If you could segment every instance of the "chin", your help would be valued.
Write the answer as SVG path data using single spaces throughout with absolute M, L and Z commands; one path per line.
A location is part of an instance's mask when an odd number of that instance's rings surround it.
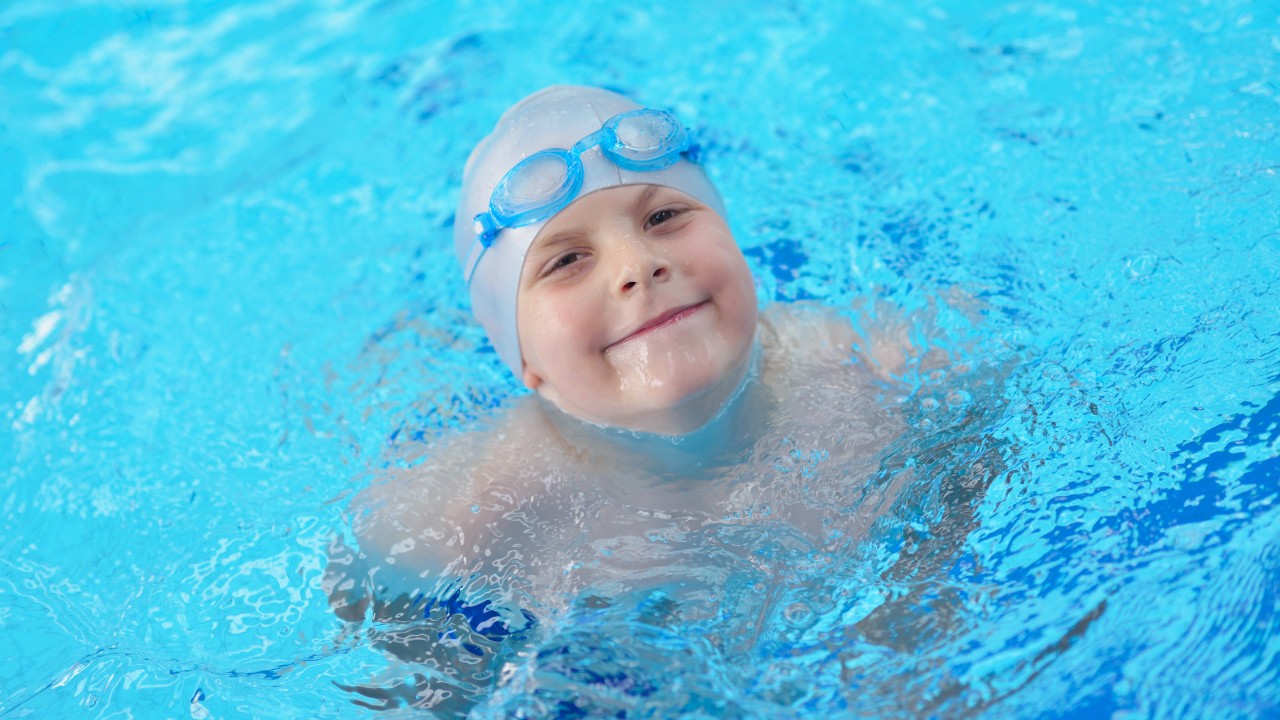
M 651 396 L 647 412 L 637 415 L 635 424 L 643 424 L 658 427 L 647 431 L 668 435 L 692 432 L 715 418 L 734 395 L 745 374 L 747 362 L 743 361 L 732 364 L 721 372 L 702 378 L 685 378 L 685 382 L 678 386 L 673 383 L 664 389 L 669 390 L 660 397 Z M 680 428 L 673 433 L 672 428 Z

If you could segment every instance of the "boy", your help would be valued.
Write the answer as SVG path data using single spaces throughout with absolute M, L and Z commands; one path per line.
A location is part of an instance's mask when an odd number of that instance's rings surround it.
M 658 587 L 680 607 L 683 620 L 715 612 L 716 562 L 706 551 L 707 529 L 750 522 L 781 522 L 818 552 L 831 552 L 865 533 L 896 490 L 868 486 L 878 451 L 902 429 L 884 398 L 884 381 L 902 365 L 903 354 L 894 342 L 868 343 L 876 359 L 850 362 L 856 336 L 847 322 L 813 307 L 775 307 L 758 317 L 753 278 L 726 222 L 720 196 L 696 163 L 697 146 L 676 118 L 601 89 L 561 86 L 543 90 L 512 107 L 467 162 L 455 226 L 455 244 L 474 310 L 500 357 L 532 392 L 489 424 L 457 438 L 425 462 L 366 489 L 353 505 L 359 551 L 335 547 L 328 580 L 336 612 L 346 619 L 428 619 L 429 630 L 382 640 L 397 654 L 437 668 L 438 677 L 414 691 L 417 701 L 441 709 L 444 695 L 482 693 L 505 636 L 540 617 L 553 616 L 585 594 L 607 604 L 628 593 Z M 795 483 L 818 470 L 853 482 Z M 466 653 L 447 646 L 458 637 Z

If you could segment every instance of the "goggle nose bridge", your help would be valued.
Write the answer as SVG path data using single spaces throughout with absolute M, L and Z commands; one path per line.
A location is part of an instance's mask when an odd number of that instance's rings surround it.
M 581 156 L 587 151 L 596 145 L 600 145 L 602 153 L 609 154 L 605 149 L 603 141 L 607 135 L 616 137 L 612 128 L 606 125 L 583 138 L 573 145 L 568 151 L 571 157 L 576 161 L 580 163 Z

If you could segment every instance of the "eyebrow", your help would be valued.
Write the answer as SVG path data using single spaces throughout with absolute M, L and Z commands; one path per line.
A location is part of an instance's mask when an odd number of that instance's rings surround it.
M 565 243 L 581 240 L 587 233 L 581 227 L 573 227 L 561 231 L 544 239 L 538 241 L 530 248 L 530 252 L 552 248 Z M 655 195 L 666 188 L 656 185 L 647 185 L 644 190 L 639 193 L 630 205 L 630 209 L 633 214 L 640 214 L 651 201 Z
M 644 210 L 645 206 L 649 204 L 654 196 L 663 189 L 660 185 L 647 185 L 645 189 L 638 195 L 632 204 L 632 208 L 633 214 L 638 214 Z
M 528 254 L 549 250 L 553 249 L 561 245 L 578 241 L 584 238 L 587 233 L 581 228 L 577 227 L 573 227 L 556 233 L 544 239 L 540 240 L 535 239 L 535 243 L 529 249 Z

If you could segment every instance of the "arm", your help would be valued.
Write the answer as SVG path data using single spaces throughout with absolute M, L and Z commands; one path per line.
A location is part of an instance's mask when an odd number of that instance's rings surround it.
M 519 639 L 511 637 L 528 629 L 532 617 L 515 612 L 500 613 L 494 603 L 503 588 L 471 582 L 483 569 L 478 563 L 492 539 L 489 532 L 500 519 L 493 516 L 491 503 L 478 513 L 471 510 L 485 495 L 475 491 L 490 469 L 471 466 L 470 457 L 484 457 L 469 437 L 429 461 L 409 470 L 392 470 L 357 495 L 350 505 L 350 532 L 341 534 L 331 543 L 324 585 L 335 615 L 348 623 L 348 630 L 403 663 L 389 676 L 345 688 L 365 698 L 353 702 L 378 709 L 406 706 L 428 708 L 443 716 L 461 716 L 490 690 L 495 658 Z

